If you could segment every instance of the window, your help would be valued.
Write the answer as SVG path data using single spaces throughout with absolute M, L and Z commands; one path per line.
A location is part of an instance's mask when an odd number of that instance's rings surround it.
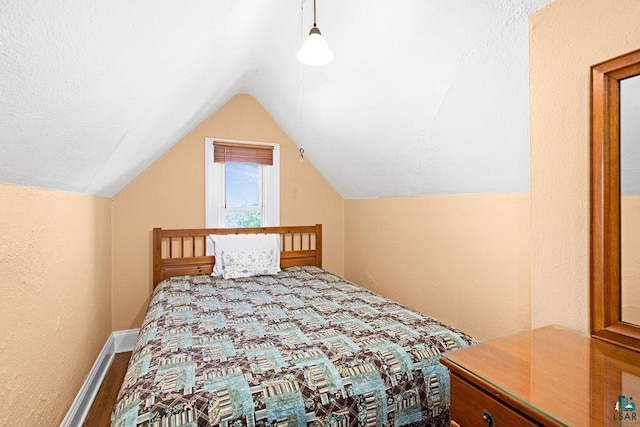
M 262 174 L 259 165 L 254 163 L 226 163 L 222 166 L 224 169 L 224 184 L 225 202 L 222 208 L 224 211 L 224 226 L 229 227 L 260 227 L 262 224 L 262 199 L 261 195 L 262 179 Z
M 206 214 L 206 227 L 254 227 L 279 225 L 279 146 L 275 144 L 233 141 L 210 138 L 205 138 Z

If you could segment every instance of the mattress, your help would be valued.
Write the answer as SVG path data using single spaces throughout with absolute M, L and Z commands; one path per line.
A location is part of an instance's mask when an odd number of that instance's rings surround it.
M 371 426 L 394 425 L 449 426 L 449 377 L 447 369 L 437 361 L 441 353 L 474 344 L 474 339 L 465 333 L 380 296 L 317 267 L 291 267 L 275 275 L 229 280 L 207 276 L 180 276 L 164 281 L 154 290 L 112 417 L 112 426 L 349 426 L 356 425 Z

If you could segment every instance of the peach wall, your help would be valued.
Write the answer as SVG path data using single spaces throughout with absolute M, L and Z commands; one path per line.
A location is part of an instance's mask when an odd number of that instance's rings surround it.
M 482 340 L 530 329 L 530 275 L 529 194 L 484 194 L 478 195 L 428 196 L 356 200 L 346 200 L 345 205 L 345 273 L 347 278 L 414 309 L 442 320 L 469 333 Z
M 118 330 L 139 327 L 145 313 L 151 291 L 151 231 L 153 227 L 174 228 L 205 227 L 204 137 L 279 143 L 281 159 L 281 225 L 323 224 L 323 266 L 334 273 L 344 274 L 344 201 L 313 166 L 309 157 L 301 162 L 296 146 L 255 99 L 247 95 L 237 95 L 130 183 L 113 198 L 113 329 Z
M 621 197 L 621 260 L 622 282 L 622 320 L 631 323 L 640 324 L 640 196 L 629 196 Z
M 46 190 L 0 184 L 0 283 L 3 288 L 0 303 L 0 411 L 3 425 L 53 426 L 61 422 L 111 332 L 111 238 L 110 199 Z
M 586 1 L 580 0 L 557 0 L 530 16 L 531 208 L 532 266 L 532 327 L 554 323 L 587 333 L 589 317 L 589 282 L 588 265 L 589 243 L 589 159 L 590 105 L 590 66 L 640 47 L 640 2 L 633 0 Z

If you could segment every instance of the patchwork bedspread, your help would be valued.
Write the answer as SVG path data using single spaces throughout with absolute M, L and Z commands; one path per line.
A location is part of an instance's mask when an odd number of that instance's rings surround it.
M 391 426 L 396 425 L 449 426 L 449 377 L 446 368 L 437 362 L 442 352 L 474 344 L 471 337 L 438 321 L 413 311 L 316 267 L 292 267 L 274 276 L 227 280 L 203 276 L 176 277 L 162 283 L 155 289 L 112 416 L 112 426 L 307 426 Z

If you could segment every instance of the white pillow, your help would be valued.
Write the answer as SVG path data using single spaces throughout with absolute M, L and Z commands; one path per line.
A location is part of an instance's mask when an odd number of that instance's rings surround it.
M 274 274 L 280 271 L 280 234 L 241 234 L 239 235 L 209 235 L 209 240 L 213 245 L 213 253 L 215 260 L 212 276 L 223 276 L 223 271 L 224 261 L 222 255 L 224 251 L 243 251 L 272 250 L 272 269 L 270 274 Z M 210 249 L 207 254 L 211 254 Z
M 249 277 L 260 275 L 265 275 L 276 274 L 273 270 L 273 249 L 269 250 L 241 251 L 225 251 L 222 253 L 223 267 L 223 277 L 226 279 Z

